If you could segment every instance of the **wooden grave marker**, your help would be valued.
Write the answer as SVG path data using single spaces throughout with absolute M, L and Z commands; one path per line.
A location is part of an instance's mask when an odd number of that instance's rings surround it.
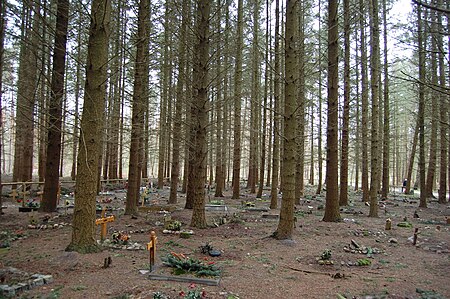
M 149 251 L 149 255 L 150 271 L 153 271 L 155 263 L 156 247 L 157 240 L 156 233 L 153 231 L 151 231 L 150 236 L 150 242 L 147 243 L 147 250 Z
M 95 222 L 96 225 L 101 225 L 101 240 L 102 242 L 105 240 L 107 232 L 107 223 L 109 222 L 113 222 L 115 221 L 115 217 L 114 215 L 106 217 L 106 210 L 104 207 L 101 214 L 101 218 L 96 219 Z

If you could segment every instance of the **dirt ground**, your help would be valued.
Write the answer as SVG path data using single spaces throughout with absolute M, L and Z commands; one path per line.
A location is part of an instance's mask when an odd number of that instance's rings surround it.
M 361 202 L 361 193 L 350 193 L 351 206 L 341 209 L 342 223 L 326 223 L 322 221 L 325 195 L 313 196 L 315 187 L 307 187 L 301 206 L 296 206 L 296 226 L 293 241 L 278 241 L 270 237 L 277 227 L 279 210 L 264 211 L 269 205 L 269 190 L 265 191 L 262 200 L 258 200 L 244 189 L 240 200 L 232 200 L 229 195 L 222 199 L 228 211 L 206 211 L 210 228 L 201 230 L 193 229 L 194 233 L 190 238 L 182 238 L 177 234 L 163 234 L 164 213 L 142 210 L 136 220 L 123 215 L 125 193 L 119 191 L 100 196 L 98 200 L 101 206 L 114 207 L 110 213 L 116 215 L 116 221 L 108 224 L 108 239 L 115 230 L 131 235 L 130 244 L 137 242 L 144 247 L 149 240 L 149 233 L 154 230 L 158 237 L 155 274 L 170 275 L 170 268 L 162 265 L 161 258 L 172 252 L 216 263 L 223 271 L 217 287 L 198 283 L 151 280 L 138 270 L 149 269 L 149 253 L 144 249 L 105 248 L 101 253 L 83 255 L 64 251 L 71 238 L 71 207 L 51 215 L 39 213 L 23 213 L 18 210 L 19 204 L 6 198 L 4 214 L 0 219 L 0 267 L 2 284 L 12 284 L 29 279 L 28 274 L 51 274 L 54 281 L 19 293 L 16 297 L 23 298 L 180 298 L 190 290 L 202 291 L 205 298 L 310 298 L 450 298 L 450 233 L 446 218 L 450 216 L 450 204 L 441 205 L 431 200 L 427 209 L 419 209 L 417 197 L 392 192 L 388 200 L 380 203 L 380 218 L 367 218 L 369 207 Z M 182 222 L 182 229 L 189 229 L 191 210 L 184 210 L 184 196 L 179 193 L 179 203 L 170 218 Z M 168 189 L 159 191 L 151 189 L 148 203 L 162 205 L 167 202 Z M 211 257 L 201 253 L 200 247 L 207 243 L 222 254 L 218 257 Z M 386 218 L 392 219 L 392 230 L 385 230 Z M 11 274 L 9 266 L 19 270 L 23 276 Z M 322 254 L 333 262 L 318 262 Z M 398 223 L 410 222 L 413 227 L 399 227 Z M 418 229 L 417 245 L 413 245 L 413 234 Z M 104 268 L 104 260 L 111 257 L 111 266 Z M 63 196 L 63 200 L 70 204 L 70 196 Z M 31 223 L 42 229 L 28 228 Z M 226 224 L 219 224 L 226 214 Z

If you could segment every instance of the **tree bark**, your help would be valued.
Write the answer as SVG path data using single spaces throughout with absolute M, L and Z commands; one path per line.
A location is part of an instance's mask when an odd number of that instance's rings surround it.
M 349 125 L 350 103 L 350 3 L 349 5 L 350 0 L 344 0 L 344 71 L 344 99 L 343 106 L 341 148 L 340 190 L 339 205 L 344 206 L 348 205 L 348 167 L 349 145 Z
M 145 108 L 148 104 L 147 100 L 148 98 L 146 85 L 148 86 L 149 61 L 148 57 L 149 49 L 150 11 L 150 0 L 140 0 L 139 4 L 136 52 L 135 65 L 132 111 L 132 121 L 131 134 L 130 153 L 128 183 L 128 188 L 127 192 L 125 214 L 130 215 L 137 214 L 137 204 L 139 200 L 140 192 L 142 164 L 143 160 L 143 129 L 145 117 Z
M 339 67 L 338 63 L 339 49 L 338 40 L 339 36 L 338 27 L 338 5 L 337 1 L 329 0 L 328 3 L 328 79 L 327 83 L 328 95 L 327 103 L 328 102 L 327 114 L 328 118 L 327 125 L 327 151 L 326 174 L 326 187 L 327 185 L 325 213 L 322 221 L 331 222 L 340 221 L 339 202 L 338 177 L 338 87 L 339 80 L 338 77 L 338 71 Z
M 59 182 L 59 171 L 61 152 L 61 138 L 62 116 L 62 103 L 64 95 L 65 62 L 66 56 L 67 32 L 68 28 L 69 0 L 58 0 L 57 5 L 57 11 L 56 28 L 53 58 L 53 65 L 51 87 L 51 96 L 49 106 L 48 142 L 47 147 L 47 155 L 43 198 L 41 202 L 40 212 L 52 212 L 56 211 L 58 198 Z
M 190 150 L 189 179 L 188 184 L 191 185 L 193 200 L 193 211 L 191 221 L 191 226 L 197 228 L 204 228 L 207 226 L 205 212 L 205 185 L 206 176 L 207 138 L 208 114 L 207 110 L 209 104 L 207 95 L 208 89 L 209 49 L 209 34 L 210 0 L 199 0 L 197 3 L 197 17 L 196 34 L 197 38 L 194 50 L 193 89 L 193 100 L 191 108 L 191 134 Z
M 185 68 L 186 62 L 186 38 L 188 22 L 187 18 L 188 16 L 188 10 L 189 0 L 183 0 L 182 7 L 182 20 L 178 50 L 178 55 L 179 59 L 178 64 L 178 74 L 176 92 L 175 117 L 174 118 L 173 146 L 170 193 L 169 202 L 171 204 L 177 203 L 177 192 L 179 183 L 180 165 L 180 153 L 181 133 L 182 125 L 181 121 L 182 113 L 182 105 L 184 100 L 185 100 L 183 91 L 185 83 L 185 76 L 186 72 Z
M 75 192 L 76 196 L 72 226 L 72 240 L 66 250 L 84 253 L 99 251 L 95 238 L 95 208 L 98 176 L 97 175 L 98 159 L 101 146 L 101 132 L 103 123 L 98 121 L 103 116 L 105 105 L 107 74 L 109 27 L 111 4 L 109 0 L 93 0 L 91 8 L 91 21 L 88 45 L 88 56 L 87 60 L 84 105 L 81 122 L 81 127 L 80 144 L 77 162 L 78 173 L 77 174 Z
M 297 11 L 298 0 L 286 0 L 286 14 L 285 37 L 285 93 L 284 116 L 284 132 L 283 155 L 283 170 L 282 174 L 283 188 L 283 193 L 280 211 L 280 218 L 277 229 L 273 236 L 278 239 L 292 239 L 292 235 L 294 228 L 294 213 L 295 191 L 296 153 L 297 148 L 296 137 L 297 118 L 296 116 L 297 96 L 298 66 L 297 47 L 298 37 L 297 33 L 298 9 Z
M 243 40 L 243 0 L 239 0 L 238 5 L 237 36 L 235 66 L 234 91 L 234 131 L 233 160 L 233 171 L 232 184 L 233 188 L 232 199 L 238 199 L 240 195 L 240 183 L 241 151 L 241 100 L 242 78 L 242 62 Z
M 371 169 L 370 192 L 370 206 L 369 217 L 378 217 L 378 202 L 379 180 L 379 156 L 380 158 L 379 141 L 379 67 L 380 65 L 379 34 L 378 0 L 372 0 L 370 19 L 371 23 L 370 60 L 371 84 L 372 106 L 372 113 L 371 120 L 372 118 L 371 139 Z
M 360 29 L 361 51 L 361 83 L 362 87 L 361 96 L 362 105 L 361 126 L 361 132 L 362 136 L 368 136 L 368 91 L 367 58 L 366 42 L 365 23 L 365 11 L 366 11 L 363 0 L 359 0 L 359 8 L 361 12 L 360 21 Z M 369 182 L 368 159 L 368 138 L 362 138 L 362 149 L 361 147 L 362 155 L 362 179 L 361 177 L 362 185 L 363 196 L 362 200 L 365 202 L 369 202 Z
M 386 200 L 388 195 L 389 190 L 390 158 L 390 115 L 389 82 L 388 54 L 388 50 L 387 29 L 387 12 L 386 4 L 387 0 L 383 0 L 383 26 L 384 48 L 384 80 L 383 103 L 384 107 L 383 136 L 383 147 L 382 188 L 382 192 L 381 197 Z
M 274 63 L 274 101 L 273 124 L 273 140 L 272 163 L 271 197 L 270 209 L 276 209 L 278 205 L 278 188 L 279 184 L 280 152 L 280 81 L 280 47 L 279 28 L 280 24 L 279 17 L 279 0 L 275 0 L 275 28 Z
M 420 202 L 419 207 L 426 208 L 427 206 L 426 182 L 425 177 L 426 173 L 425 166 L 425 131 L 424 124 L 425 102 L 425 88 L 424 84 L 425 80 L 425 52 L 423 36 L 424 36 L 422 20 L 422 14 L 420 4 L 417 7 L 418 38 L 419 70 L 419 103 L 418 116 L 419 138 L 419 163 L 420 197 Z

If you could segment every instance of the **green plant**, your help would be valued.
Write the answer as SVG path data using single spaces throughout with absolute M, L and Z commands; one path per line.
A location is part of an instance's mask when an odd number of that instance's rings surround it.
M 221 270 L 212 262 L 206 263 L 206 264 L 198 259 L 194 258 L 187 257 L 183 256 L 185 255 L 172 253 L 165 256 L 161 258 L 164 265 L 174 268 L 174 274 L 178 275 L 188 273 L 192 273 L 198 276 L 220 276 Z
M 360 266 L 367 266 L 371 265 L 371 260 L 370 260 L 366 258 L 362 258 L 364 259 L 360 259 L 357 261 L 357 265 Z
M 182 226 L 181 222 L 176 220 L 174 220 L 170 222 L 165 225 L 165 228 L 169 230 L 175 231 L 179 231 L 181 230 L 181 226 Z
M 324 260 L 330 260 L 331 258 L 331 250 L 327 249 L 326 250 L 325 249 L 321 255 L 321 258 L 319 259 Z
M 198 288 L 196 286 L 193 282 L 192 284 L 190 284 L 188 292 L 186 293 L 183 291 L 182 290 L 179 294 L 182 298 L 191 299 L 199 299 L 206 298 L 206 293 L 205 291 Z
M 163 293 L 158 291 L 158 292 L 153 293 L 153 294 L 152 298 L 155 299 L 167 299 L 171 297 L 169 297 Z

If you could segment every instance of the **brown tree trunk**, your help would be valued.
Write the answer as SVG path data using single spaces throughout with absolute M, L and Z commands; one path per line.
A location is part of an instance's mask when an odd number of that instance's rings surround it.
M 235 65 L 234 92 L 234 127 L 233 164 L 233 173 L 232 182 L 233 190 L 232 199 L 238 199 L 240 195 L 240 183 L 241 151 L 241 100 L 242 78 L 242 62 L 243 40 L 243 0 L 239 0 L 238 3 L 237 37 Z
M 64 96 L 65 61 L 66 55 L 67 33 L 68 28 L 69 0 L 58 0 L 57 5 L 56 33 L 55 37 L 53 59 L 53 65 L 51 87 L 51 96 L 49 106 L 48 140 L 47 151 L 47 155 L 43 198 L 41 202 L 40 211 L 45 212 L 52 212 L 56 211 L 57 205 L 59 185 L 59 172 L 61 148 L 62 103 Z
M 349 125 L 350 103 L 350 3 L 349 5 L 350 0 L 344 0 L 344 76 L 344 99 L 343 106 L 341 148 L 340 190 L 339 205 L 344 206 L 348 205 L 348 173 L 349 139 Z
M 318 109 L 319 113 L 318 118 L 319 118 L 318 131 L 317 136 L 318 134 L 318 184 L 316 194 L 320 194 L 322 190 L 323 170 L 322 144 L 322 86 L 322 63 L 321 58 L 322 60 L 321 48 L 322 50 L 321 43 L 321 22 L 319 22 L 318 34 L 319 38 L 318 43 L 318 58 L 319 64 L 318 77 L 319 75 L 318 82 L 319 89 L 318 94 Z M 319 19 L 321 19 L 321 1 L 319 1 Z
M 371 117 L 372 121 L 371 136 L 371 163 L 370 206 L 369 217 L 378 217 L 378 202 L 379 180 L 379 160 L 380 156 L 379 141 L 379 64 L 380 66 L 379 33 L 378 0 L 372 0 L 371 11 L 370 15 L 371 25 L 370 57 L 371 86 L 372 104 L 372 113 Z
M 425 166 L 425 129 L 424 125 L 425 103 L 425 88 L 424 84 L 425 80 L 425 53 L 424 40 L 423 38 L 424 34 L 423 30 L 422 17 L 421 6 L 419 5 L 417 6 L 418 26 L 418 37 L 419 71 L 419 103 L 418 116 L 419 138 L 419 163 L 420 197 L 420 202 L 419 207 L 426 208 L 427 205 L 426 183 L 425 178 L 426 173 Z
M 298 5 L 299 6 L 298 21 L 298 57 L 298 89 L 296 114 L 297 120 L 297 125 L 296 142 L 297 146 L 296 155 L 295 196 L 295 203 L 300 205 L 300 200 L 304 193 L 304 158 L 305 118 L 305 45 L 304 41 L 305 37 L 304 30 L 305 32 L 304 13 L 305 5 L 301 0 Z
M 262 128 L 261 149 L 261 161 L 259 179 L 259 184 L 256 198 L 261 198 L 264 186 L 264 177 L 266 157 L 266 149 L 267 127 L 266 129 L 267 121 L 267 104 L 269 77 L 269 25 L 270 27 L 269 18 L 269 2 L 270 1 L 266 0 L 266 18 L 265 53 L 265 57 L 264 61 L 265 65 L 264 82 L 263 108 Z
M 284 126 L 283 161 L 283 170 L 282 174 L 283 188 L 283 194 L 280 212 L 280 218 L 277 229 L 273 236 L 278 239 L 292 239 L 292 235 L 294 228 L 294 214 L 296 163 L 296 153 L 297 145 L 296 141 L 297 121 L 296 113 L 297 99 L 298 63 L 297 51 L 296 51 L 298 35 L 297 30 L 298 12 L 297 8 L 298 0 L 286 0 L 285 50 L 285 93 L 284 116 Z
M 76 196 L 72 226 L 72 240 L 66 250 L 84 253 L 97 251 L 98 247 L 95 238 L 95 207 L 97 191 L 97 175 L 98 159 L 101 146 L 101 132 L 103 123 L 98 121 L 104 113 L 106 90 L 108 59 L 108 49 L 109 27 L 111 4 L 109 0 L 93 0 L 91 8 L 91 21 L 88 45 L 88 56 L 87 60 L 84 104 L 81 122 L 81 128 L 80 145 L 78 155 L 77 166 L 78 170 L 77 174 L 75 192 Z
M 384 108 L 383 135 L 383 139 L 382 180 L 382 193 L 381 195 L 383 199 L 387 199 L 388 194 L 389 190 L 389 179 L 390 169 L 389 165 L 390 161 L 390 112 L 389 85 L 388 60 L 387 21 L 387 14 L 386 1 L 388 0 L 383 0 L 383 25 L 384 47 L 384 83 L 383 100 Z
M 362 136 L 369 136 L 368 125 L 368 86 L 367 63 L 366 37 L 365 30 L 365 11 L 366 11 L 363 0 L 359 0 L 359 8 L 361 12 L 360 19 L 360 29 L 361 51 L 361 80 L 362 90 L 361 99 L 362 103 L 361 128 L 361 132 Z M 362 179 L 361 177 L 362 185 L 363 196 L 362 200 L 365 202 L 369 202 L 369 180 L 368 161 L 368 138 L 362 138 L 362 155 L 361 153 L 362 161 Z
M 188 22 L 187 18 L 188 16 L 188 10 L 189 0 L 183 0 L 182 7 L 182 20 L 178 50 L 179 61 L 178 64 L 178 75 L 176 91 L 176 97 L 173 140 L 173 153 L 172 158 L 173 160 L 171 172 L 171 185 L 170 190 L 169 203 L 173 204 L 177 202 L 177 193 L 179 181 L 180 167 L 180 153 L 181 133 L 182 125 L 181 121 L 182 113 L 182 105 L 185 100 L 184 95 L 185 76 L 186 72 L 185 68 L 186 62 L 185 46 Z
M 149 15 L 150 7 L 150 0 L 140 0 L 139 4 L 138 19 L 138 25 L 136 51 L 135 65 L 134 84 L 132 108 L 132 120 L 131 135 L 128 186 L 126 201 L 125 215 L 133 215 L 137 213 L 137 205 L 140 194 L 141 172 L 142 168 L 143 148 L 143 127 L 145 118 L 144 113 L 147 103 L 148 95 L 146 94 L 148 82 L 149 60 L 148 62 L 150 17 Z
M 273 124 L 273 140 L 272 163 L 271 197 L 271 201 L 270 206 L 271 209 L 276 209 L 278 205 L 278 188 L 279 184 L 280 152 L 280 107 L 280 51 L 279 46 L 280 48 L 279 28 L 280 24 L 279 17 L 279 0 L 275 0 L 275 28 L 274 63 L 274 101 Z
M 4 214 L 3 209 L 2 211 L 3 203 L 2 189 L 3 187 L 2 183 L 3 165 L 4 165 L 2 157 L 3 151 L 3 110 L 2 105 L 3 91 L 2 86 L 3 88 L 3 77 L 4 55 L 4 47 L 6 20 L 6 0 L 0 0 L 0 215 Z
M 19 56 L 19 64 L 17 90 L 16 121 L 16 127 L 14 160 L 13 181 L 31 181 L 33 151 L 34 111 L 35 95 L 37 84 L 37 55 L 38 41 L 39 13 L 32 14 L 32 11 L 39 11 L 39 2 L 37 1 L 30 5 L 24 4 L 22 31 L 22 40 L 27 41 L 22 43 Z
M 437 39 L 439 34 L 436 32 L 438 28 L 436 24 L 437 18 L 437 13 L 431 10 L 431 57 L 430 61 L 431 65 L 431 83 L 433 87 L 431 91 L 431 126 L 429 150 L 427 173 L 426 182 L 426 198 L 434 198 L 433 191 L 435 183 L 435 178 L 437 155 L 437 141 L 438 125 L 439 119 L 437 116 L 439 115 L 438 108 L 438 102 L 439 94 L 435 87 L 438 86 L 437 53 L 438 52 L 437 45 Z
M 440 96 L 440 121 L 439 125 L 440 133 L 440 160 L 439 191 L 438 202 L 442 204 L 447 203 L 447 178 L 448 148 L 447 125 L 448 105 L 449 95 L 445 93 L 446 87 L 446 82 L 444 60 L 444 56 L 443 47 L 444 47 L 442 34 L 439 34 L 437 39 L 439 51 L 439 74 Z M 443 32 L 444 28 L 442 22 L 442 12 L 438 12 L 438 20 L 439 32 Z M 439 6 L 442 6 L 442 0 L 438 0 Z M 450 20 L 450 15 L 447 19 Z
M 191 221 L 191 226 L 198 228 L 205 228 L 207 224 L 206 219 L 204 206 L 205 206 L 205 178 L 206 172 L 207 138 L 208 114 L 207 110 L 208 102 L 208 98 L 207 94 L 208 90 L 209 50 L 209 30 L 210 6 L 211 4 L 209 0 L 199 0 L 197 4 L 197 17 L 196 34 L 197 38 L 194 50 L 193 89 L 193 100 L 191 108 L 191 134 L 190 150 L 189 179 L 188 184 L 191 185 L 193 200 L 193 211 Z
M 322 221 L 331 222 L 340 221 L 339 202 L 338 177 L 338 85 L 339 81 L 338 76 L 338 63 L 339 49 L 338 40 L 339 36 L 338 27 L 338 5 L 337 1 L 329 0 L 328 3 L 328 79 L 327 83 L 328 93 L 328 103 L 327 114 L 328 118 L 327 125 L 327 151 L 326 174 L 326 187 L 327 185 L 325 213 Z

